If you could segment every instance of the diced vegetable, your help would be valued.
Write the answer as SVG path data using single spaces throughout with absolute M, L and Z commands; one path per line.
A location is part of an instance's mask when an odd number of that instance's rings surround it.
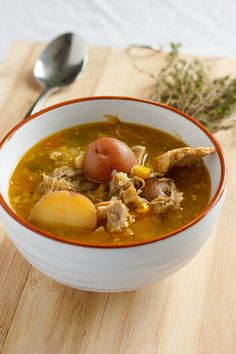
M 97 220 L 96 211 L 95 207 L 89 199 L 82 195 L 77 193 L 65 191 L 58 191 L 49 193 L 42 197 L 34 207 L 31 212 L 29 218 L 30 222 L 49 224 L 53 225 L 54 224 L 81 228 L 91 230 L 91 231 L 95 229 Z
M 50 158 L 53 160 L 57 160 L 61 158 L 62 154 L 61 152 L 57 151 L 53 151 L 52 153 L 51 151 Z
M 145 202 L 141 202 L 137 205 L 136 212 L 139 214 L 144 214 L 148 213 L 148 212 L 150 209 L 149 205 Z
M 78 156 L 75 157 L 74 162 L 74 166 L 76 169 L 80 169 L 82 168 L 84 156 L 85 152 L 81 151 Z
M 131 174 L 134 176 L 137 176 L 143 179 L 144 180 L 145 180 L 149 177 L 151 173 L 151 169 L 147 167 L 140 165 L 137 165 L 133 166 L 131 170 Z

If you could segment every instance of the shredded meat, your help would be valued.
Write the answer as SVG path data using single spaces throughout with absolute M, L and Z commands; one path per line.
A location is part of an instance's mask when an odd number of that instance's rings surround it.
M 141 178 L 137 176 L 135 176 L 131 178 L 131 180 L 134 186 L 137 190 L 141 190 L 145 185 L 145 181 Z
M 72 191 L 83 192 L 91 190 L 96 188 L 97 184 L 87 179 L 82 170 L 75 170 L 68 166 L 63 166 L 58 168 L 57 168 L 49 175 L 43 174 L 43 179 L 39 186 L 39 190 L 45 194 L 49 192 L 52 192 L 60 190 L 67 190 Z
M 202 157 L 215 151 L 215 147 L 199 147 L 195 148 L 187 147 L 182 147 L 184 148 L 180 148 L 172 150 L 171 150 L 161 155 L 155 159 L 155 170 L 160 173 L 165 174 L 168 170 L 174 166 L 179 167 L 189 165 L 198 161 L 201 160 Z
M 100 226 L 97 228 L 96 229 L 94 232 L 94 233 L 98 233 L 103 232 L 105 231 L 104 226 Z
M 124 204 L 134 203 L 138 203 L 143 200 L 139 197 L 139 196 L 145 184 L 144 180 L 136 176 L 131 178 L 128 177 L 126 173 L 114 171 L 112 172 L 113 177 L 109 185 L 110 189 L 110 192 L 111 196 L 116 196 L 117 198 L 122 200 Z
M 128 227 L 134 220 L 130 214 L 129 213 L 129 209 L 123 204 L 121 200 L 113 200 L 99 203 L 96 205 L 97 209 L 97 216 L 99 221 L 102 220 L 106 220 L 106 226 L 108 231 L 113 232 L 119 232 Z
M 69 178 L 73 177 L 77 175 L 77 172 L 75 170 L 68 166 L 64 166 L 57 168 L 52 172 L 51 176 L 57 179 L 63 178 Z
M 120 192 L 121 188 L 122 189 L 129 183 L 130 179 L 127 175 L 127 174 L 122 172 L 118 172 L 115 170 L 113 170 L 112 175 L 112 179 L 110 183 L 110 191 L 112 195 L 115 195 Z
M 43 181 L 41 182 L 39 186 L 39 190 L 43 192 L 45 194 L 51 192 L 62 190 L 76 191 L 76 185 L 75 183 L 64 178 L 60 178 L 58 179 L 55 177 L 49 176 L 45 174 L 43 174 Z
M 183 193 L 178 191 L 178 190 L 173 180 L 169 178 L 159 178 L 157 182 L 156 189 L 156 194 L 155 199 L 153 199 L 150 204 L 153 208 L 154 212 L 156 215 L 164 213 L 169 210 L 172 209 L 180 209 L 180 204 L 183 199 Z
M 138 195 L 137 191 L 134 186 L 131 185 L 131 186 L 127 188 L 122 191 L 122 198 L 125 204 L 133 203 L 137 202 L 138 198 L 139 198 Z
M 146 151 L 146 147 L 141 145 L 139 145 L 131 147 L 131 151 L 132 150 L 134 154 L 137 159 L 137 163 L 141 165 L 142 164 L 144 164 L 144 160 L 145 160 L 147 156 Z

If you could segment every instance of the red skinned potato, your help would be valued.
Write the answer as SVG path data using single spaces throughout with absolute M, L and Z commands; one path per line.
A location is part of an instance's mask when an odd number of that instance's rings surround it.
M 131 169 L 137 162 L 136 158 L 134 154 L 127 144 L 117 139 L 113 138 L 103 137 L 105 138 L 100 138 L 93 142 L 89 145 L 84 157 L 83 164 L 83 169 L 85 174 L 92 180 L 96 182 L 105 183 L 111 181 L 111 173 L 114 169 L 121 172 L 129 173 Z

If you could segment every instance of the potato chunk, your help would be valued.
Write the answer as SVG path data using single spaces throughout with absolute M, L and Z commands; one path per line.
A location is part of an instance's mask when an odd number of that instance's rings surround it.
M 82 195 L 77 193 L 65 191 L 56 191 L 47 194 L 40 199 L 31 211 L 29 218 L 29 222 L 34 222 L 38 224 L 42 223 L 47 224 L 56 225 L 61 225 L 81 228 L 91 230 L 95 229 L 97 220 L 96 211 L 95 207 L 89 199 Z

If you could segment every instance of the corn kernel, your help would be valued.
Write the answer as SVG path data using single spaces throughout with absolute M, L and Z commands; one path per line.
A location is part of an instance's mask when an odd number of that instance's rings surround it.
M 136 165 L 132 167 L 131 172 L 132 175 L 139 177 L 145 180 L 149 177 L 151 173 L 151 169 L 147 167 L 139 165 Z
M 148 212 L 150 208 L 148 204 L 144 202 L 140 202 L 142 203 L 139 203 L 136 209 L 136 212 L 140 214 L 144 214 Z

